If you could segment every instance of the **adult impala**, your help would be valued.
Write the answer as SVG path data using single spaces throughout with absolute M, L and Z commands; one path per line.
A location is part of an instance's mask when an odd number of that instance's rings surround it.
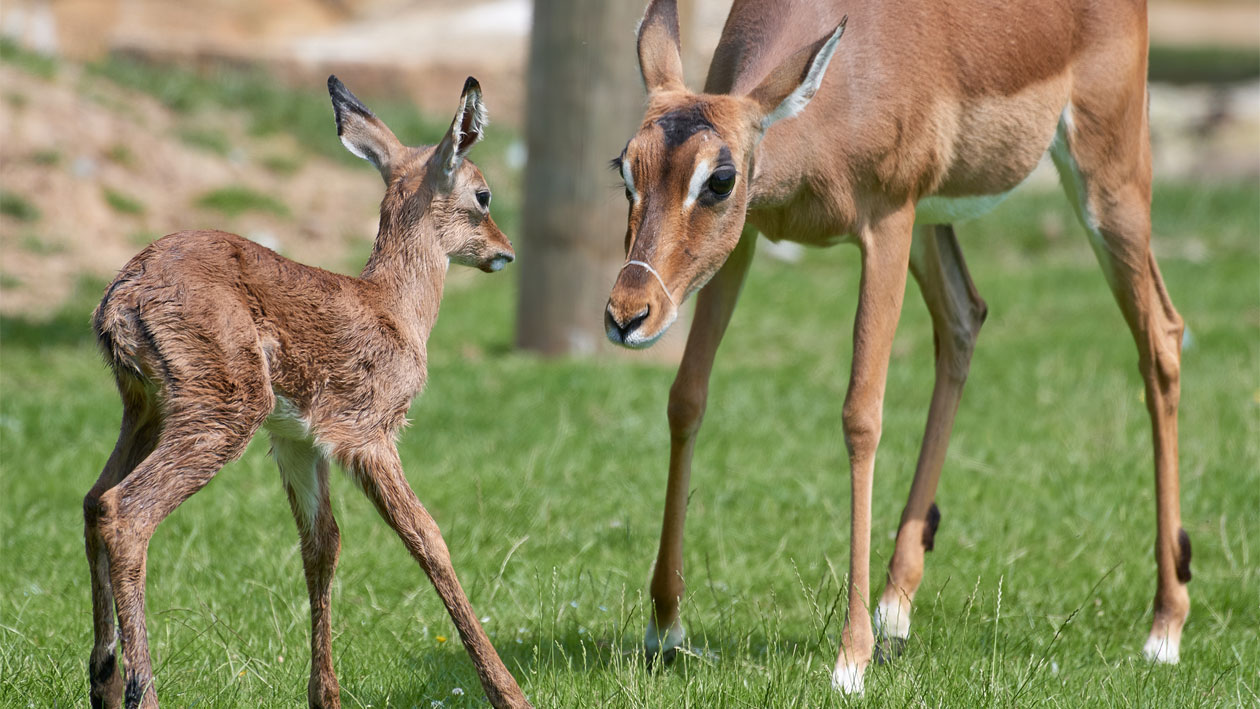
M 438 312 L 446 271 L 451 261 L 494 272 L 513 259 L 511 245 L 489 216 L 490 193 L 481 172 L 464 157 L 481 136 L 486 117 L 477 82 L 469 77 L 450 128 L 438 146 L 407 147 L 335 78 L 327 80 L 340 138 L 351 152 L 375 165 L 386 182 L 378 235 L 370 258 L 359 279 L 298 264 L 241 237 L 221 232 L 183 232 L 163 237 L 131 260 L 108 288 L 92 323 L 123 399 L 122 427 L 116 448 L 84 502 L 87 554 L 91 571 L 95 642 L 89 661 L 90 697 L 93 707 L 157 707 L 145 625 L 144 591 L 148 542 L 161 520 L 210 481 L 225 463 L 240 456 L 253 434 L 265 425 L 298 529 L 312 617 L 309 706 L 327 709 L 341 706 L 331 653 L 331 584 L 340 551 L 339 531 L 329 503 L 329 460 L 340 463 L 369 497 L 432 581 L 456 626 L 494 707 L 530 706 L 491 645 L 458 582 L 441 533 L 406 481 L 394 442 L 408 408 L 426 380 L 426 342 Z M 126 674 L 115 663 L 115 611 Z
M 711 64 L 704 94 L 689 93 L 683 82 L 675 0 L 651 1 L 638 33 L 638 56 L 649 102 L 644 121 L 614 165 L 622 173 L 628 199 L 627 260 L 613 287 L 605 315 L 609 339 L 630 347 L 648 347 L 669 327 L 686 297 L 699 290 L 694 321 L 668 403 L 671 449 L 662 538 L 651 587 L 654 611 L 645 640 L 648 657 L 675 649 L 684 639 L 679 614 L 683 528 L 693 450 L 705 406 L 710 370 L 753 255 L 756 234 L 816 245 L 851 242 L 860 248 L 862 273 L 854 331 L 852 370 L 842 418 L 851 469 L 852 500 L 848 611 L 832 682 L 844 692 L 860 692 L 874 646 L 869 597 L 871 486 L 889 355 L 909 270 L 920 285 L 936 331 L 936 378 L 924 440 L 874 624 L 880 633 L 896 640 L 908 637 L 911 604 L 939 521 L 935 493 L 960 395 L 986 307 L 970 279 L 950 222 L 981 214 L 1021 182 L 1049 149 L 1136 342 L 1153 430 L 1157 499 L 1156 557 L 1158 569 L 1153 626 L 1143 651 L 1154 661 L 1175 663 L 1188 608 L 1190 543 L 1180 524 L 1177 461 L 1177 415 L 1182 322 L 1171 303 L 1150 249 L 1150 169 L 1146 82 L 1146 8 L 1142 0 L 884 0 L 880 2 L 735 0 Z

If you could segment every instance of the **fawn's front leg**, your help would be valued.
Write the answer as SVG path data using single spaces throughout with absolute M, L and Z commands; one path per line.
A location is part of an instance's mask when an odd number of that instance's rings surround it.
M 531 706 L 492 646 L 459 583 L 451 563 L 448 549 L 435 522 L 413 492 L 405 477 L 395 447 L 382 442 L 375 447 L 360 449 L 347 456 L 346 468 L 354 472 L 364 491 L 376 506 L 379 512 L 396 532 L 430 579 L 448 611 L 474 664 L 480 680 L 491 704 L 498 709 L 523 709 Z
M 272 451 L 282 477 L 301 540 L 301 551 L 311 614 L 311 672 L 308 684 L 308 701 L 311 709 L 340 709 L 339 687 L 333 668 L 331 646 L 331 585 L 338 561 L 340 548 L 339 529 L 332 512 L 329 494 L 329 462 L 311 442 L 288 439 L 272 435 Z

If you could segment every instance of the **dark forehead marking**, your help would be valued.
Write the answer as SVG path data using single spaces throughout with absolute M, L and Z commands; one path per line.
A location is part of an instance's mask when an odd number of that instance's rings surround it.
M 718 164 L 720 165 L 733 163 L 733 158 L 729 149 L 725 144 L 719 149 L 718 160 Z
M 713 125 L 705 114 L 703 105 L 697 103 L 686 107 L 673 110 L 656 119 L 654 123 L 662 128 L 667 149 L 672 149 L 680 145 L 693 135 L 702 130 L 714 130 Z

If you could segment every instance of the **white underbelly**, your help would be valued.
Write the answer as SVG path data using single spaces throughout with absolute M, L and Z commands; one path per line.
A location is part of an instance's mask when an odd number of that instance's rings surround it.
M 923 225 L 932 224 L 952 224 L 972 219 L 987 214 L 1015 190 L 997 194 L 959 197 L 945 197 L 935 195 L 923 198 L 916 204 L 915 223 Z

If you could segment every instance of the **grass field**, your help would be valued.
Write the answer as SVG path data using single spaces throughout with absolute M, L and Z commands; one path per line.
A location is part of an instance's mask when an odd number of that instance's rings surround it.
M 840 424 L 858 272 L 854 249 L 813 250 L 801 265 L 758 259 L 715 370 L 709 412 L 696 455 L 685 561 L 689 588 L 683 612 L 694 650 L 665 672 L 648 673 L 637 654 L 646 620 L 645 589 L 656 547 L 668 451 L 665 406 L 672 369 L 635 361 L 543 361 L 511 351 L 513 276 L 476 277 L 450 290 L 431 344 L 431 386 L 415 405 L 400 448 L 412 484 L 441 525 L 465 587 L 507 664 L 538 707 L 987 706 L 1255 706 L 1260 700 L 1260 280 L 1260 234 L 1256 185 L 1159 185 L 1155 198 L 1156 247 L 1170 292 L 1194 335 L 1182 361 L 1181 456 L 1183 515 L 1194 548 L 1192 606 L 1179 667 L 1152 666 L 1140 660 L 1154 587 L 1154 511 L 1150 433 L 1132 341 L 1083 236 L 1058 195 L 1018 194 L 991 216 L 959 230 L 974 276 L 990 306 L 938 497 L 943 519 L 918 602 L 909 650 L 898 662 L 870 669 L 865 699 L 852 701 L 830 691 L 847 567 L 848 472 Z M 86 326 L 98 284 L 86 284 L 81 304 L 48 323 L 5 320 L 0 331 L 0 707 L 84 706 L 91 617 L 79 503 L 114 445 L 120 406 Z M 160 698 L 170 707 L 304 706 L 308 659 L 308 614 L 297 537 L 264 439 L 160 527 L 149 556 L 148 614 Z M 334 592 L 334 651 L 346 707 L 467 707 L 486 702 L 436 594 L 397 540 L 344 475 L 332 484 L 344 550 Z M 874 499 L 877 588 L 913 469 L 931 386 L 931 329 L 912 284 L 892 360 Z

